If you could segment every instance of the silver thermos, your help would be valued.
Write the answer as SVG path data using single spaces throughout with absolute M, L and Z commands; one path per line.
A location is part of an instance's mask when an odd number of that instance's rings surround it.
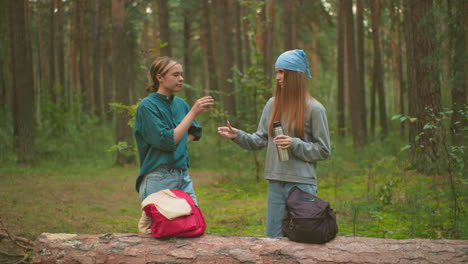
M 277 147 L 278 156 L 280 161 L 285 161 L 289 160 L 289 154 L 287 149 L 283 149 L 279 147 L 279 145 L 275 146 Z M 273 125 L 273 129 L 274 137 L 281 135 L 284 135 L 284 132 L 280 121 L 274 121 Z

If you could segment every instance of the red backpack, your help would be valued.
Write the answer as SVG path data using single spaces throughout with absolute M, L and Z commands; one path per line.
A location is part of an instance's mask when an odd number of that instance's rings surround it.
M 153 204 L 146 205 L 143 209 L 147 217 L 151 217 L 153 221 L 150 227 L 152 235 L 157 238 L 164 237 L 192 237 L 204 234 L 206 227 L 205 219 L 200 209 L 195 204 L 190 195 L 183 191 L 175 189 L 170 189 L 177 197 L 185 199 L 191 207 L 191 211 L 189 215 L 180 216 L 171 220 L 170 220 L 160 213 L 156 206 Z

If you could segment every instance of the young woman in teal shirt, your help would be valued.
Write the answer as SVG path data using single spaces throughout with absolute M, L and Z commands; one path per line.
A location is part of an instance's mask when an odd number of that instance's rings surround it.
M 197 201 L 191 178 L 188 173 L 189 163 L 187 146 L 188 142 L 199 140 L 201 136 L 202 128 L 195 119 L 200 114 L 209 109 L 215 103 L 211 96 L 203 97 L 197 100 L 191 108 L 184 100 L 174 95 L 182 89 L 183 79 L 183 67 L 178 61 L 169 57 L 160 57 L 153 62 L 150 70 L 152 85 L 147 88 L 148 95 L 140 102 L 136 113 L 135 128 L 134 132 L 139 155 L 140 169 L 136 182 L 136 189 L 142 202 L 149 195 L 164 189 L 179 189 L 189 194 L 197 205 Z

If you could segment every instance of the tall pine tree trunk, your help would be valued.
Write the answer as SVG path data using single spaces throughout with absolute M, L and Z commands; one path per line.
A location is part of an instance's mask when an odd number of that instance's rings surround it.
M 102 41 L 101 34 L 102 36 L 102 28 L 101 1 L 92 2 L 93 16 L 94 23 L 92 28 L 93 40 L 92 44 L 93 46 L 91 53 L 92 53 L 93 65 L 92 75 L 93 79 L 93 97 L 95 98 L 93 107 L 95 115 L 101 117 L 102 121 L 104 118 L 103 99 L 102 101 L 103 93 L 103 87 L 101 87 L 102 70 L 102 66 L 101 55 L 102 49 L 101 45 Z
M 452 102 L 452 107 L 453 113 L 451 119 L 451 124 L 450 128 L 452 139 L 452 144 L 457 145 L 462 145 L 466 140 L 466 131 L 463 130 L 468 126 L 468 122 L 461 112 L 468 107 L 467 96 L 467 82 L 466 70 L 468 67 L 466 61 L 467 54 L 466 45 L 466 23 L 468 20 L 466 11 L 468 7 L 467 1 L 447 0 L 448 6 L 449 32 L 450 76 L 450 82 Z
M 153 52 L 155 56 L 159 56 L 161 53 L 161 48 L 160 50 L 161 43 L 158 31 L 159 26 L 158 24 L 160 23 L 156 23 L 158 16 L 154 16 L 156 17 L 153 17 L 153 21 L 151 29 L 152 31 L 152 44 L 151 48 L 154 49 L 154 52 Z M 153 10 L 156 9 L 157 11 L 157 6 L 153 6 L 152 4 Z M 155 12 L 156 14 L 158 13 L 156 12 Z
M 234 23 L 235 34 L 234 38 L 235 44 L 235 48 L 234 52 L 236 68 L 241 72 L 243 73 L 245 71 L 244 67 L 242 34 L 241 10 L 240 4 L 238 1 L 234 1 Z
M 298 48 L 297 45 L 297 27 L 298 29 L 297 20 L 297 0 L 290 0 L 288 1 L 280 1 L 283 21 L 283 34 L 284 46 L 283 51 L 290 50 Z
M 200 45 L 202 49 L 203 53 L 203 58 L 204 62 L 205 72 L 209 73 L 206 78 L 204 91 L 203 94 L 207 94 L 210 93 L 214 95 L 212 92 L 217 90 L 217 74 L 215 60 L 215 56 L 213 44 L 212 39 L 213 38 L 212 34 L 213 30 L 212 28 L 214 25 L 210 21 L 210 6 L 214 4 L 208 0 L 201 0 L 201 11 L 202 13 L 200 27 Z
M 7 75 L 5 72 L 7 67 L 6 57 L 4 52 L 0 52 L 0 120 L 6 120 L 7 111 L 9 104 L 12 101 L 7 99 Z M 6 18 L 7 13 L 10 10 L 4 10 L 7 8 L 3 8 L 0 12 L 0 31 L 6 33 L 4 34 L 9 35 L 9 30 L 6 28 L 8 24 Z M 4 40 L 3 35 L 0 39 L 0 51 L 6 50 L 6 47 L 4 45 Z
M 65 51 L 64 47 L 65 45 L 64 38 L 65 34 L 64 29 L 64 12 L 65 8 L 64 3 L 60 0 L 56 0 L 57 15 L 56 32 L 55 40 L 56 46 L 56 52 L 57 79 L 60 89 L 58 93 L 60 103 L 63 105 L 65 99 L 65 95 L 64 91 L 66 83 L 65 82 Z
M 89 24 L 87 18 L 89 4 L 89 0 L 80 0 L 79 3 L 79 26 L 80 30 L 79 37 L 80 37 L 79 46 L 80 48 L 79 59 L 80 81 L 82 94 L 84 95 L 84 101 L 82 105 L 84 110 L 88 112 L 92 112 L 95 102 L 94 94 L 91 79 L 90 64 L 89 41 Z
M 360 120 L 362 120 L 360 129 L 363 131 L 363 141 L 366 142 L 367 140 L 367 118 L 365 94 L 365 69 L 364 36 L 364 4 L 363 0 L 356 0 L 356 53 L 357 85 L 357 91 L 359 95 L 358 98 L 360 99 L 362 106 L 360 106 L 359 111 Z
M 168 0 L 158 0 L 156 2 L 158 19 L 159 23 L 160 40 L 164 47 L 161 48 L 160 54 L 163 56 L 172 56 L 171 49 L 172 49 L 171 44 L 170 32 L 169 25 L 169 15 Z
M 266 80 L 265 84 L 267 88 L 271 87 L 272 83 L 274 83 L 273 68 L 274 60 L 273 56 L 274 38 L 273 39 L 274 34 L 274 30 L 275 8 L 275 0 L 267 0 L 266 5 L 267 5 L 266 12 L 266 29 L 265 27 L 266 33 L 265 45 L 264 56 L 264 65 Z M 271 89 L 266 89 L 267 93 L 267 98 L 271 96 Z
M 373 0 L 375 1 L 370 1 L 372 24 L 373 48 L 374 52 L 374 61 L 372 78 L 373 82 L 372 84 L 373 90 L 377 92 L 379 105 L 379 120 L 381 131 L 381 137 L 382 139 L 386 137 L 388 133 L 387 120 L 384 85 L 383 80 L 382 50 L 381 52 L 380 15 L 380 5 L 379 0 Z
M 55 87 L 57 82 L 56 73 L 56 34 L 58 21 L 57 15 L 55 12 L 56 4 L 56 0 L 51 0 L 49 3 L 49 39 L 48 43 L 49 53 L 48 61 L 49 71 L 49 80 L 50 82 L 48 86 L 48 93 L 51 97 L 50 99 L 55 103 L 57 103 L 58 97 Z
M 80 87 L 79 80 L 78 66 L 79 46 L 79 26 L 78 28 L 79 20 L 79 5 L 78 1 L 73 1 L 71 9 L 71 24 L 69 42 L 69 54 L 70 52 L 69 61 L 69 67 L 70 85 L 66 92 L 67 104 L 73 106 L 78 103 L 74 101 L 75 96 L 78 92 Z
M 18 163 L 32 165 L 35 158 L 35 136 L 34 132 L 35 124 L 34 106 L 35 102 L 33 67 L 31 39 L 30 40 L 31 33 L 29 24 L 29 20 L 26 15 L 29 12 L 28 7 L 28 1 L 25 0 L 7 1 L 9 13 L 10 37 L 12 59 L 13 89 L 13 101 L 12 108 L 14 123 L 14 144 L 17 154 Z
M 399 0 L 391 2 L 393 4 L 389 5 L 391 20 L 391 39 L 392 61 L 393 81 L 395 101 L 395 111 L 400 114 L 405 114 L 405 109 L 404 105 L 405 99 L 405 86 L 403 72 L 402 49 L 401 32 L 400 11 L 400 7 Z M 405 134 L 405 123 L 401 121 L 400 126 L 400 136 L 403 138 Z
M 313 94 L 318 92 L 318 77 L 319 79 L 318 70 L 318 52 L 317 41 L 318 37 L 317 36 L 319 31 L 317 23 L 315 21 L 311 21 L 311 26 L 312 30 L 311 35 L 311 65 L 312 85 L 312 92 Z
M 363 105 L 364 96 L 360 94 L 360 88 L 358 87 L 356 65 L 354 29 L 352 6 L 352 1 L 345 0 L 341 3 L 344 4 L 344 11 L 345 27 L 346 37 L 345 46 L 347 57 L 347 79 L 350 97 L 349 108 L 349 114 L 351 118 L 351 132 L 353 139 L 354 146 L 359 147 L 364 145 L 364 133 L 362 123 L 361 113 Z
M 142 18 L 143 20 L 142 39 L 142 47 L 145 54 L 148 52 L 149 47 L 148 42 L 149 44 L 149 24 L 148 19 L 149 17 L 146 13 L 147 6 L 146 5 L 142 5 L 142 9 L 141 12 L 142 12 L 144 17 Z
M 409 141 L 411 146 L 411 160 L 416 167 L 420 170 L 429 170 L 434 167 L 434 163 L 438 160 L 441 141 L 441 136 L 440 132 L 441 124 L 436 121 L 433 115 L 439 115 L 441 108 L 441 94 L 439 82 L 437 78 L 437 63 L 432 56 L 436 50 L 436 46 L 434 42 L 434 22 L 430 15 L 433 7 L 432 1 L 424 0 L 404 0 L 404 8 L 406 32 L 408 84 L 409 98 L 409 115 L 418 119 L 414 122 L 410 123 Z M 424 130 L 427 124 L 435 127 Z
M 41 119 L 41 98 L 43 91 L 47 91 L 45 87 L 47 74 L 46 65 L 46 54 L 44 42 L 43 38 L 44 34 L 43 32 L 42 23 L 43 19 L 41 15 L 42 11 L 42 7 L 43 3 L 41 2 L 37 2 L 36 5 L 37 12 L 36 13 L 37 48 L 38 58 L 37 78 L 35 82 L 36 82 L 37 86 L 36 96 L 37 103 L 36 107 L 37 107 L 38 120 L 42 120 Z
M 391 109 L 391 112 L 396 113 L 400 108 L 400 92 L 401 90 L 399 86 L 398 55 L 398 43 L 397 36 L 398 32 L 396 30 L 397 21 L 398 17 L 395 11 L 395 7 L 394 7 L 393 3 L 388 6 L 389 10 L 389 14 L 391 22 L 389 30 L 389 36 L 391 55 L 391 71 L 392 69 L 391 75 L 393 91 L 393 109 Z
M 126 21 L 124 0 L 112 0 L 112 23 L 113 29 L 112 33 L 113 43 L 112 51 L 113 50 L 112 63 L 114 67 L 116 92 L 116 102 L 126 105 L 130 104 L 129 98 L 128 71 L 128 58 L 129 50 L 128 52 L 126 29 L 125 25 Z M 130 127 L 128 125 L 129 116 L 125 113 L 117 113 L 117 117 L 116 132 L 117 142 L 127 142 L 130 147 L 133 141 Z M 134 156 L 119 152 L 117 156 L 116 165 L 123 165 L 131 163 L 134 161 Z
M 216 5 L 217 9 L 218 29 L 219 42 L 219 60 L 218 62 L 221 69 L 221 81 L 223 104 L 225 111 L 232 116 L 236 116 L 235 99 L 234 89 L 232 82 L 228 80 L 232 78 L 232 73 L 231 68 L 233 64 L 233 52 L 231 42 L 232 44 L 232 17 L 229 10 L 232 6 L 232 0 L 228 0 L 226 3 L 222 3 L 218 2 Z
M 345 29 L 344 8 L 343 1 L 345 0 L 340 0 L 338 4 L 337 40 L 337 74 L 338 78 L 337 107 L 338 133 L 340 137 L 344 137 L 346 135 L 345 112 L 345 44 Z
M 185 8 L 183 16 L 183 24 L 184 32 L 183 30 L 184 42 L 183 48 L 184 60 L 184 82 L 189 84 L 191 86 L 183 88 L 186 96 L 186 101 L 191 105 L 195 100 L 195 92 L 192 85 L 193 84 L 191 67 L 192 47 L 191 38 L 192 40 L 192 27 L 191 18 L 194 15 L 190 8 Z
M 111 110 L 110 111 L 109 103 L 113 101 L 113 97 L 115 89 L 113 80 L 112 61 L 112 37 L 110 33 L 111 16 L 112 14 L 111 1 L 107 0 L 105 1 L 101 1 L 101 5 L 103 17 L 103 26 L 102 45 L 103 49 L 100 55 L 102 64 L 102 85 L 103 93 L 102 91 L 103 99 L 103 108 L 105 115 L 106 121 L 112 120 L 113 114 Z

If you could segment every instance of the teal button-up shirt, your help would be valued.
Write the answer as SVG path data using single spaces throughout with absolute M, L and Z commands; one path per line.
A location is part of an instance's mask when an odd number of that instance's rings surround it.
M 189 168 L 189 162 L 187 146 L 188 140 L 188 134 L 194 135 L 196 140 L 200 140 L 202 128 L 195 120 L 187 132 L 177 145 L 175 144 L 174 137 L 174 130 L 190 110 L 190 106 L 182 99 L 176 96 L 170 97 L 157 93 L 151 93 L 141 101 L 137 109 L 135 121 L 135 128 L 134 132 L 139 155 L 140 169 L 136 182 L 137 193 L 139 190 L 139 186 L 144 175 L 154 170 L 163 165 L 173 168 L 185 170 Z

